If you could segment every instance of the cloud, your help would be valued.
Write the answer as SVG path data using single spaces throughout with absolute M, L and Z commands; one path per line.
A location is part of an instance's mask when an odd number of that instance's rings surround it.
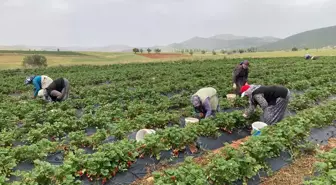
M 209 36 L 226 33 L 248 36 L 268 36 L 285 37 L 300 32 L 316 28 L 328 26 L 335 24 L 334 17 L 336 17 L 336 0 L 284 0 L 280 1 L 264 0 L 146 0 L 24 0 L 0 0 L 0 21 L 2 25 L 0 32 L 1 44 L 54 45 L 66 46 L 73 45 L 93 46 L 119 44 L 126 44 L 134 46 L 147 46 L 168 44 L 185 40 L 195 36 Z

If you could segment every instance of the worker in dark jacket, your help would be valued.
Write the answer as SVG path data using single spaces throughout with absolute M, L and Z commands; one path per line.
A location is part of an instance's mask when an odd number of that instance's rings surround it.
M 246 117 L 250 116 L 254 112 L 257 105 L 258 105 L 262 108 L 263 112 L 262 120 L 261 121 L 269 125 L 274 124 L 282 120 L 286 112 L 287 108 L 289 102 L 290 92 L 287 88 L 280 86 L 271 86 L 251 85 L 244 85 L 241 89 L 242 97 L 247 96 L 249 97 L 249 107 L 243 116 Z
M 233 88 L 235 91 L 237 95 L 238 95 L 242 94 L 240 92 L 241 87 L 247 83 L 249 70 L 248 68 L 249 66 L 249 62 L 246 60 L 242 62 L 237 66 L 235 68 L 233 74 Z
M 47 101 L 62 101 L 66 100 L 69 96 L 69 92 L 70 86 L 68 80 L 64 78 L 61 78 L 54 80 L 44 91 L 42 94 Z

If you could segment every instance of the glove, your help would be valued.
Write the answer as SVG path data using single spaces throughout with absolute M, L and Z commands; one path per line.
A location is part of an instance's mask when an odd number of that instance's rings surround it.
M 237 84 L 233 83 L 233 89 L 236 89 L 236 85 Z

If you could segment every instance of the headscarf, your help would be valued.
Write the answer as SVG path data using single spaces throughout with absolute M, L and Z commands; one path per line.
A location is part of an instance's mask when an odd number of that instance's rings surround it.
M 241 92 L 242 93 L 241 97 L 244 97 L 246 94 L 251 100 L 252 96 L 251 98 L 253 92 L 261 86 L 262 85 L 244 85 L 243 87 L 242 85 Z
M 31 84 L 33 80 L 35 77 L 35 75 L 31 75 L 33 76 L 30 76 L 26 78 L 24 84 L 25 82 L 25 85 Z
M 201 105 L 201 101 L 199 96 L 195 95 L 196 96 L 192 96 L 191 101 L 194 107 L 200 107 Z

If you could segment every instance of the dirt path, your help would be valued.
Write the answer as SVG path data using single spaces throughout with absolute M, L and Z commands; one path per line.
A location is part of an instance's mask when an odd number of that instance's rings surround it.
M 278 171 L 272 176 L 263 181 L 264 182 L 259 185 L 300 185 L 304 182 L 304 178 L 308 176 L 311 176 L 314 172 L 314 166 L 315 162 L 317 162 L 316 154 L 311 154 L 313 155 L 304 155 L 299 158 L 292 163 L 291 165 L 284 167 Z M 332 138 L 328 140 L 328 145 L 320 147 L 320 150 L 327 151 L 331 149 L 336 147 L 336 138 Z

